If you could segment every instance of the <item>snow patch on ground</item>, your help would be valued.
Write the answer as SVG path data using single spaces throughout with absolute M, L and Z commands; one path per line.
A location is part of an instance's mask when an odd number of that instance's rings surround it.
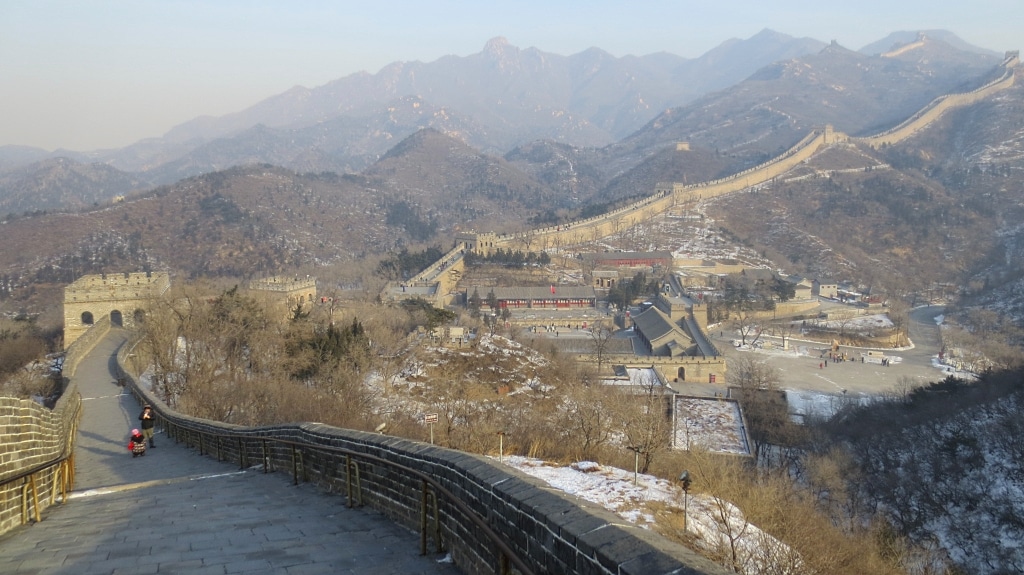
M 722 398 L 716 399 L 676 396 L 675 403 L 676 424 L 674 429 L 673 446 L 679 449 L 703 448 L 711 452 L 750 455 L 750 449 L 738 402 Z
M 778 564 L 780 556 L 790 556 L 790 565 L 799 565 L 799 559 L 792 557 L 794 553 L 781 542 L 748 522 L 741 511 L 733 505 L 719 498 L 691 492 L 685 499 L 680 485 L 654 476 L 632 472 L 587 461 L 563 466 L 536 459 L 517 456 L 504 457 L 504 463 L 528 475 L 535 477 L 573 497 L 596 504 L 645 529 L 651 529 L 657 520 L 649 503 L 658 502 L 678 513 L 685 512 L 687 531 L 701 547 L 709 551 L 721 548 L 729 543 L 729 535 L 738 539 L 739 561 L 742 573 L 764 573 L 766 568 Z M 786 569 L 772 572 L 785 575 Z

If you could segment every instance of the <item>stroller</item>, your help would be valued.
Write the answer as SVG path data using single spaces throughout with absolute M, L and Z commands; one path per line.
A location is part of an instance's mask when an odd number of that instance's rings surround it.
M 128 449 L 132 454 L 133 458 L 146 455 L 146 441 L 138 429 L 133 429 L 128 445 Z

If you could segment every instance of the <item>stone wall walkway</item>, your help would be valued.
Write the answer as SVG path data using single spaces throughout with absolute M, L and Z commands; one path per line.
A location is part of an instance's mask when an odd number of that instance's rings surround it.
M 232 464 L 222 463 L 170 442 L 158 432 L 155 445 L 144 457 L 133 458 L 126 448 L 131 428 L 138 427 L 139 404 L 115 383 L 115 355 L 126 335 L 114 329 L 81 364 L 74 378 L 83 397 L 84 414 L 76 449 L 76 485 L 68 504 L 50 507 L 41 523 L 18 528 L 0 537 L 0 574 L 204 574 L 301 575 L 324 574 L 458 574 L 458 570 L 442 556 L 419 556 L 419 536 L 370 511 L 346 508 L 343 497 L 328 495 L 309 485 L 293 486 L 289 474 L 264 474 L 258 470 L 241 471 Z

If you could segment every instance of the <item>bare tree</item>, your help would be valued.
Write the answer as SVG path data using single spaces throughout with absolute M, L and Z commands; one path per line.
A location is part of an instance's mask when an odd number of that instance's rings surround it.
M 754 320 L 753 316 L 748 312 L 743 310 L 733 313 L 732 325 L 740 335 L 742 345 L 754 345 L 761 337 L 763 330 L 763 326 Z
M 731 500 L 744 483 L 745 475 L 739 465 L 720 461 L 713 461 L 697 452 L 693 459 L 694 467 L 691 471 L 695 489 L 701 492 L 706 499 L 707 504 L 703 511 L 711 521 L 714 529 L 704 536 L 705 543 L 709 548 L 714 559 L 728 566 L 737 573 L 746 573 L 749 558 L 743 554 L 745 540 L 755 533 L 755 527 Z
M 469 370 L 464 355 L 452 353 L 447 353 L 433 370 L 433 375 L 426 391 L 426 398 L 432 409 L 439 413 L 442 445 L 457 449 L 463 447 L 471 428 L 470 423 L 474 406 L 471 395 L 470 383 L 467 379 Z
M 15 322 L 0 318 L 0 378 L 7 374 L 13 374 L 24 370 L 25 366 L 44 357 L 46 350 L 45 340 L 38 334 L 38 329 L 26 322 Z
M 784 447 L 795 439 L 788 435 L 794 424 L 789 421 L 788 411 L 784 396 L 778 387 L 781 379 L 778 370 L 753 357 L 742 356 L 730 362 L 729 369 L 730 379 L 740 390 L 740 400 L 745 416 L 750 428 L 750 436 L 754 443 L 753 449 L 755 457 L 759 460 L 770 460 L 774 447 Z
M 770 366 L 764 361 L 745 354 L 730 362 L 729 368 L 730 380 L 743 390 L 752 389 L 771 391 L 777 390 L 781 378 L 777 369 Z
M 894 327 L 893 342 L 895 347 L 900 347 L 906 345 L 908 341 L 907 334 L 908 336 L 909 316 L 910 306 L 904 300 L 900 299 L 890 298 L 888 304 L 888 309 L 887 314 Z
M 619 408 L 619 424 L 627 447 L 637 453 L 640 461 L 640 472 L 647 473 L 656 456 L 668 448 L 671 423 L 668 417 L 667 401 L 671 397 L 664 394 L 664 389 L 659 382 L 647 380 L 640 383 L 639 388 L 624 392 Z
M 397 307 L 384 306 L 378 309 L 374 317 L 367 320 L 365 325 L 371 351 L 372 364 L 380 378 L 382 385 L 382 394 L 388 396 L 411 351 L 412 341 L 409 337 L 410 329 L 408 322 L 408 314 L 403 310 Z
M 615 419 L 614 407 L 617 401 L 613 391 L 599 384 L 587 382 L 585 374 L 583 379 L 574 381 L 563 387 L 564 398 L 559 418 L 559 426 L 563 431 L 563 436 L 574 457 L 580 460 L 591 460 L 597 458 L 601 449 L 608 444 L 613 435 L 613 423 Z
M 153 365 L 153 390 L 169 405 L 175 408 L 178 400 L 187 388 L 193 369 L 191 350 L 196 343 L 186 338 L 187 334 L 199 331 L 192 326 L 201 322 L 201 303 L 204 297 L 190 285 L 172 290 L 163 297 L 151 300 L 146 310 L 146 320 L 141 326 L 141 340 L 134 353 L 143 357 L 139 365 Z
M 592 249 L 597 250 L 598 246 L 598 242 L 604 237 L 600 230 L 597 226 L 589 228 L 589 240 L 588 242 Z
M 772 324 L 772 331 L 773 335 L 776 335 L 782 339 L 782 346 L 784 349 L 788 349 L 787 341 L 797 329 L 790 320 L 782 320 Z
M 523 247 L 523 251 L 527 253 L 531 251 L 531 248 L 537 236 L 536 231 L 532 228 L 526 228 L 515 233 L 515 238 Z
M 591 345 L 593 352 L 597 359 L 597 374 L 602 373 L 605 356 L 607 355 L 614 333 L 613 329 L 603 321 L 599 321 L 594 323 L 590 331 Z
M 5 375 L 0 386 L 0 396 L 14 397 L 26 399 L 34 397 L 46 397 L 54 391 L 55 383 L 53 379 L 42 373 L 23 367 L 23 368 Z

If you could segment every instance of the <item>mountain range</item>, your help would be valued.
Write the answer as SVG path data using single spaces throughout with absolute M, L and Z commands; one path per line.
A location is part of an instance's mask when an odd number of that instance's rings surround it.
M 55 157 L 29 148 L 0 148 L 0 210 L 10 213 L 1 229 L 0 284 L 61 283 L 85 271 L 145 266 L 174 269 L 189 275 L 249 276 L 278 270 L 341 264 L 353 272 L 387 252 L 448 241 L 453 230 L 473 228 L 509 231 L 577 216 L 587 210 L 651 193 L 659 181 L 701 182 L 734 173 L 776 156 L 822 123 L 853 135 L 869 134 L 895 125 L 940 95 L 973 89 L 999 74 L 1000 55 L 965 45 L 947 32 L 898 33 L 856 52 L 836 45 L 765 31 L 747 40 L 729 41 L 694 61 L 666 54 L 615 58 L 595 48 L 566 58 L 493 40 L 478 54 L 423 63 L 395 63 L 375 75 L 357 74 L 311 90 L 297 88 L 235 114 L 186 122 L 163 137 L 120 149 Z M 999 254 L 1016 253 L 1012 223 L 1020 189 L 1020 86 L 1015 86 L 994 98 L 945 115 L 909 142 L 879 150 L 853 145 L 832 149 L 808 161 L 796 180 L 776 182 L 767 198 L 751 203 L 741 194 L 708 207 L 729 238 L 771 254 L 776 264 L 798 272 L 851 277 L 913 272 L 917 282 L 987 280 L 992 287 L 1014 281 Z
M 237 165 L 269 163 L 302 172 L 354 173 L 364 169 L 404 137 L 428 127 L 453 136 L 484 153 L 502 154 L 537 141 L 567 144 L 575 148 L 599 148 L 630 138 L 609 151 L 616 160 L 603 166 L 629 165 L 674 140 L 690 140 L 707 134 L 717 115 L 704 113 L 702 105 L 685 108 L 701 119 L 680 117 L 680 106 L 707 97 L 722 108 L 717 90 L 739 84 L 744 90 L 730 90 L 731 103 L 717 117 L 745 111 L 771 115 L 773 109 L 794 109 L 799 115 L 772 135 L 782 148 L 810 123 L 832 122 L 853 133 L 871 128 L 857 123 L 871 117 L 880 125 L 897 121 L 924 103 L 931 94 L 946 91 L 990 66 L 996 55 L 971 48 L 947 31 L 927 32 L 938 39 L 900 59 L 871 66 L 878 58 L 864 53 L 914 39 L 920 34 L 896 33 L 855 53 L 818 41 L 765 30 L 746 40 L 731 39 L 698 58 L 686 59 L 666 53 L 616 58 L 596 48 L 570 56 L 551 55 L 535 48 L 519 49 L 496 37 L 479 53 L 464 57 L 448 56 L 431 63 L 395 62 L 375 74 L 357 73 L 313 89 L 297 87 L 238 112 L 217 118 L 203 117 L 179 125 L 160 138 L 148 139 L 121 149 L 78 153 L 59 150 L 53 153 L 22 147 L 0 147 L 0 174 L 8 174 L 0 194 L 0 213 L 87 206 L 97 201 L 87 193 L 76 203 L 72 186 L 64 185 L 51 164 L 25 165 L 57 156 L 81 164 L 102 164 L 127 175 L 107 170 L 109 182 L 93 181 L 111 197 L 123 194 L 129 181 L 139 189 Z M 918 85 L 902 86 L 895 93 L 871 92 L 866 101 L 834 106 L 827 97 L 808 92 L 795 63 L 816 55 L 817 77 L 811 80 L 834 87 L 853 82 L 881 85 L 907 80 Z M 751 137 L 731 128 L 732 137 L 705 143 L 719 149 Z M 920 60 L 926 73 L 905 72 L 904 67 Z M 52 181 L 52 189 L 38 187 L 32 180 Z M 804 100 L 772 103 L 804 93 Z M 853 91 L 835 97 L 857 97 L 865 92 Z M 805 108 L 805 102 L 818 102 L 817 108 Z M 96 167 L 76 171 L 100 172 Z M 849 75 L 860 66 L 859 77 Z
M 363 169 L 400 140 L 426 126 L 457 137 L 486 153 L 501 154 L 521 144 L 543 139 L 579 146 L 603 146 L 618 140 L 643 126 L 660 112 L 739 81 L 770 62 L 812 53 L 824 46 L 820 41 L 794 38 L 768 30 L 745 40 L 730 40 L 695 60 L 664 53 L 616 58 L 596 47 L 572 56 L 555 55 L 533 48 L 519 49 L 500 37 L 490 40 L 481 52 L 464 57 L 448 56 L 433 62 L 394 62 L 375 74 L 357 73 L 312 89 L 299 86 L 238 112 L 220 117 L 201 117 L 179 125 L 160 138 L 144 140 L 121 149 L 79 153 L 62 150 L 49 154 L 41 150 L 9 147 L 0 148 L 0 169 L 16 163 L 60 155 L 82 163 L 102 163 L 137 175 L 151 184 L 171 183 L 184 177 L 249 162 L 268 162 L 302 171 L 356 171 Z
M 892 128 L 943 95 L 974 90 L 1004 73 L 1003 56 L 968 45 L 947 31 L 897 32 L 854 52 L 838 45 L 764 31 L 751 39 L 729 41 L 695 61 L 664 54 L 616 59 L 595 48 L 567 58 L 492 40 L 480 54 L 428 63 L 395 63 L 375 75 L 357 74 L 314 89 L 297 88 L 232 115 L 189 121 L 163 136 L 117 150 L 52 153 L 24 147 L 0 148 L 0 251 L 0 312 L 60 331 L 62 288 L 85 273 L 169 270 L 177 283 L 202 278 L 230 283 L 273 274 L 316 274 L 322 295 L 358 289 L 369 298 L 379 294 L 387 263 L 447 249 L 458 230 L 517 232 L 595 215 L 651 194 L 659 182 L 699 183 L 732 175 L 776 157 L 825 123 L 854 138 L 830 143 L 779 176 L 730 194 L 688 203 L 607 237 L 591 237 L 552 254 L 552 261 L 571 261 L 577 250 L 674 251 L 680 258 L 730 260 L 818 280 L 843 281 L 893 302 L 947 304 L 945 322 L 960 322 L 999 353 L 1018 358 L 1024 339 L 1024 112 L 1024 66 L 1014 66 L 1016 83 L 970 104 L 952 108 L 906 139 L 875 148 L 855 138 Z M 1018 454 L 1018 407 L 993 391 L 990 372 L 971 384 L 957 385 L 952 376 L 927 389 L 905 378 L 890 411 L 846 405 L 836 420 L 864 455 L 878 444 L 877 479 L 862 485 L 913 485 L 914 489 L 875 489 L 889 510 L 905 499 L 908 520 L 895 525 L 955 560 L 963 573 L 998 570 L 1010 531 L 1018 527 L 1005 502 L 990 493 L 1007 456 Z M 978 481 L 978 448 L 1006 436 L 1008 449 L 989 453 L 991 481 Z M 474 279 L 498 283 L 502 272 L 496 264 L 475 272 Z M 1020 373 L 1009 372 L 1000 387 L 1019 389 Z M 996 421 L 987 435 L 971 432 L 972 424 Z M 948 410 L 966 410 L 948 427 L 941 422 Z M 938 487 L 958 496 L 935 498 Z

